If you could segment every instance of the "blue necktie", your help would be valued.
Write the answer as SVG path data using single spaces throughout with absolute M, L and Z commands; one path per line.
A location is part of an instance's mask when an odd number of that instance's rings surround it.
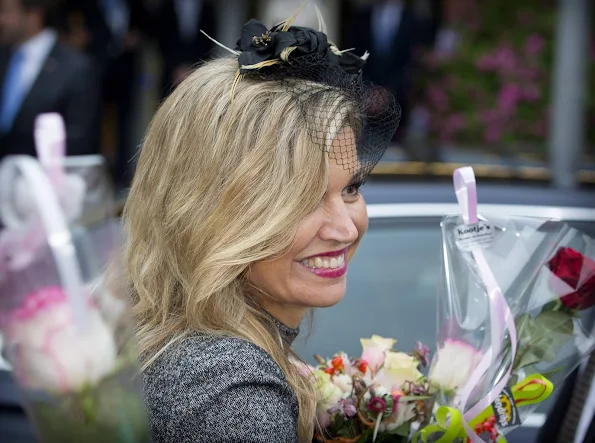
M 4 81 L 2 92 L 2 101 L 0 104 L 0 133 L 6 133 L 10 131 L 24 98 L 24 92 L 21 80 L 21 74 L 23 65 L 25 58 L 23 52 L 19 50 L 14 53 L 9 64 Z

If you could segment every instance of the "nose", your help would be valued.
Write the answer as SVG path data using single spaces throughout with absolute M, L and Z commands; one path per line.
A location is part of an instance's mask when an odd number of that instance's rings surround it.
M 332 241 L 348 245 L 355 242 L 359 235 L 358 229 L 354 222 L 353 218 L 343 200 L 339 198 L 335 201 L 329 202 L 325 205 L 326 220 L 319 232 L 319 235 L 322 240 Z

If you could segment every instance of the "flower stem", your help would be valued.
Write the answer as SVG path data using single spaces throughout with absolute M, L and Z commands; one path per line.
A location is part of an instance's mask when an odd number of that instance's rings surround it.
M 80 402 L 83 413 L 87 423 L 92 424 L 96 423 L 97 419 L 95 411 L 95 406 L 91 390 L 84 388 L 80 395 Z

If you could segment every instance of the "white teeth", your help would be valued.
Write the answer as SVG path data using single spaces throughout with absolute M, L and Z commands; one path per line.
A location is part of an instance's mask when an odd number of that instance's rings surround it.
M 331 258 L 330 259 L 326 258 L 324 259 L 320 257 L 305 259 L 301 262 L 303 265 L 312 268 L 317 268 L 334 269 L 340 267 L 344 264 L 345 260 L 345 255 L 341 254 L 340 256 Z

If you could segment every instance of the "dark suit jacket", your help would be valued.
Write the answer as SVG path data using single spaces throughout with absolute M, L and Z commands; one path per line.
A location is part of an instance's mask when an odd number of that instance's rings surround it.
M 176 67 L 184 64 L 192 65 L 206 58 L 209 52 L 214 49 L 214 44 L 200 32 L 200 28 L 215 39 L 216 29 L 215 25 L 216 19 L 214 6 L 210 0 L 203 0 L 197 23 L 197 33 L 192 41 L 187 41 L 181 38 L 178 20 L 173 0 L 164 0 L 155 17 L 154 34 L 158 41 L 164 64 L 163 86 L 165 92 L 171 87 L 173 71 Z
M 98 141 L 99 125 L 98 114 L 100 93 L 92 63 L 86 56 L 70 49 L 58 42 L 51 51 L 31 89 L 21 105 L 10 132 L 0 135 L 0 160 L 8 154 L 20 154 L 35 155 L 34 130 L 34 121 L 40 113 L 57 112 L 64 118 L 67 134 L 67 155 L 95 154 L 99 152 Z M 1 48 L 0 53 L 0 84 L 3 84 L 11 53 L 8 48 Z
M 126 52 L 123 48 L 119 36 L 115 36 L 105 19 L 105 15 L 100 6 L 99 0 L 69 0 L 66 8 L 69 13 L 80 13 L 84 19 L 85 24 L 90 34 L 90 40 L 87 51 L 94 56 L 103 76 L 110 70 L 113 63 L 123 57 L 132 59 L 128 62 L 133 63 L 135 53 Z M 143 5 L 143 0 L 125 0 L 130 13 L 128 31 L 137 31 L 141 33 L 146 32 L 150 24 L 148 11 Z
M 424 33 L 423 28 L 408 5 L 404 7 L 399 27 L 393 38 L 391 47 L 386 54 L 380 54 L 374 51 L 373 24 L 373 15 L 374 7 L 370 6 L 355 12 L 351 25 L 346 27 L 343 39 L 345 48 L 356 48 L 356 54 L 363 54 L 366 50 L 370 52 L 370 56 L 363 71 L 364 78 L 374 83 L 385 87 L 395 94 L 399 100 L 403 99 L 403 92 L 411 85 L 411 74 L 415 48 L 421 44 Z
M 536 443 L 546 443 L 555 442 L 564 420 L 565 414 L 569 406 L 573 390 L 577 381 L 579 369 L 577 369 L 568 377 L 563 385 L 556 401 L 548 415 L 547 421 L 541 430 Z M 595 443 L 595 420 L 592 420 L 583 443 Z

